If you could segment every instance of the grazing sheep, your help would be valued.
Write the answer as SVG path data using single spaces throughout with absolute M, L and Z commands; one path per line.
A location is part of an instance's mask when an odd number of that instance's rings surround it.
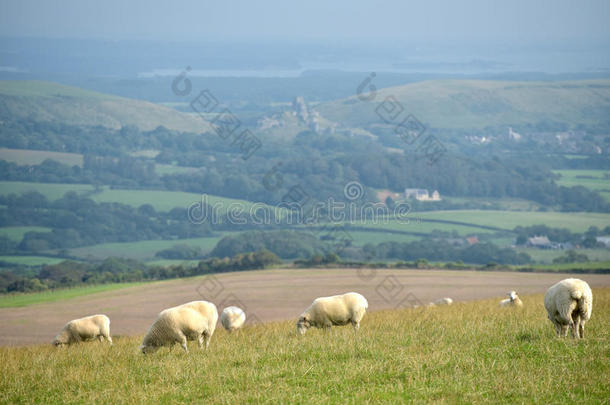
M 202 347 L 204 340 L 206 350 L 208 348 L 210 340 L 214 332 L 218 318 L 216 306 L 212 303 L 205 301 L 195 301 L 167 309 L 159 313 L 157 318 L 148 331 L 140 347 L 142 353 L 154 352 L 163 346 L 168 346 L 172 347 L 175 343 L 179 343 L 186 353 L 188 353 L 187 340 L 197 340 L 200 348 Z
M 431 304 L 435 304 L 430 306 L 439 305 L 452 305 L 453 301 L 452 299 L 448 297 L 444 297 L 437 300 L 433 303 Z
M 569 278 L 558 282 L 547 290 L 544 301 L 549 320 L 553 322 L 558 336 L 565 337 L 567 334 L 568 327 L 570 327 L 572 332 L 572 337 L 579 338 L 584 338 L 584 329 L 585 323 L 591 318 L 593 297 L 592 292 L 588 284 L 583 280 Z
M 359 330 L 359 325 L 368 307 L 368 303 L 364 296 L 354 292 L 350 292 L 342 295 L 316 298 L 311 305 L 300 316 L 297 322 L 297 330 L 302 336 L 311 327 L 330 329 L 331 325 L 345 325 L 349 323 L 353 325 L 355 331 Z
M 98 338 L 101 342 L 105 338 L 112 346 L 112 339 L 110 336 L 110 321 L 108 317 L 100 314 L 81 318 L 73 320 L 67 323 L 53 341 L 53 345 L 57 346 L 64 345 L 68 345 L 79 342 L 92 340 Z
M 220 316 L 221 323 L 225 329 L 229 332 L 240 328 L 245 324 L 246 316 L 243 310 L 235 306 L 231 306 L 224 309 Z
M 521 301 L 516 292 L 516 291 L 513 290 L 508 293 L 507 294 L 509 298 L 501 300 L 499 304 L 499 306 L 504 307 L 522 307 L 523 305 L 522 301 Z

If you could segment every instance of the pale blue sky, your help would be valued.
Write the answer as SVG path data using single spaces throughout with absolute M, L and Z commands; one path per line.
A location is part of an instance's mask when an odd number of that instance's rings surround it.
M 481 0 L 443 1 L 439 0 L 419 1 L 348 1 L 316 0 L 303 2 L 283 1 L 204 1 L 184 0 L 180 1 L 70 0 L 0 0 L 0 36 L 21 36 L 122 39 L 189 40 L 275 40 L 296 41 L 309 40 L 363 41 L 394 40 L 402 41 L 495 40 L 522 42 L 570 39 L 583 40 L 608 40 L 610 36 L 610 0 L 575 1 L 571 0 L 517 0 L 503 1 Z

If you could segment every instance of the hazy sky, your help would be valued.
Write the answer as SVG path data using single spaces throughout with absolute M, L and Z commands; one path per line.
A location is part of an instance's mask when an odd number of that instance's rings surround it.
M 293 41 L 318 39 L 344 41 L 364 40 L 373 41 L 396 39 L 401 41 L 442 40 L 480 40 L 531 41 L 570 39 L 587 40 L 608 40 L 610 36 L 610 0 L 517 0 L 499 1 L 485 0 L 377 1 L 313 0 L 296 2 L 290 1 L 233 1 L 83 0 L 0 0 L 0 36 L 68 37 L 77 38 L 193 40 L 259 40 L 264 39 Z

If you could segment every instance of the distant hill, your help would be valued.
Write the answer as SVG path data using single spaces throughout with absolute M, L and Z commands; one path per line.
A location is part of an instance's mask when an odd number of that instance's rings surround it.
M 55 121 L 75 125 L 99 125 L 112 128 L 119 128 L 126 125 L 134 125 L 143 130 L 151 130 L 161 125 L 169 129 L 200 133 L 209 129 L 209 125 L 195 114 L 185 114 L 169 108 L 148 102 L 108 95 L 50 82 L 38 81 L 0 81 L 0 119 L 8 117 L 29 118 L 38 121 Z
M 427 126 L 438 128 L 475 129 L 490 126 L 513 126 L 544 123 L 566 124 L 570 129 L 580 124 L 589 126 L 610 128 L 610 80 L 533 82 L 470 80 L 431 80 L 378 90 L 375 99 L 371 102 L 361 101 L 355 95 L 349 98 L 322 104 L 316 107 L 324 118 L 353 127 L 384 122 L 375 112 L 378 105 L 389 96 L 394 96 L 402 105 L 407 113 L 412 114 Z

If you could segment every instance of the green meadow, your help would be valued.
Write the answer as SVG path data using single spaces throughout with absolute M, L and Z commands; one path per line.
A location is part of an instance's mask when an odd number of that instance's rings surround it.
M 43 292 L 10 294 L 4 294 L 0 295 L 0 308 L 21 307 L 49 302 L 61 301 L 92 294 L 119 289 L 140 285 L 145 283 L 111 283 L 107 284 L 85 286 L 52 290 Z
M 188 354 L 177 348 L 164 348 L 153 354 L 143 355 L 137 350 L 142 337 L 115 337 L 114 347 L 97 341 L 60 349 L 47 345 L 0 348 L 0 403 L 40 403 L 48 404 L 71 403 L 334 403 L 607 403 L 610 394 L 609 373 L 610 289 L 594 289 L 595 303 L 591 320 L 586 324 L 586 339 L 557 338 L 544 310 L 542 295 L 523 296 L 524 309 L 499 308 L 496 300 L 460 303 L 444 307 L 390 310 L 367 313 L 357 334 L 349 327 L 336 327 L 329 331 L 311 329 L 305 336 L 297 336 L 293 320 L 250 326 L 230 335 L 218 326 L 207 351 L 201 350 L 191 341 Z

